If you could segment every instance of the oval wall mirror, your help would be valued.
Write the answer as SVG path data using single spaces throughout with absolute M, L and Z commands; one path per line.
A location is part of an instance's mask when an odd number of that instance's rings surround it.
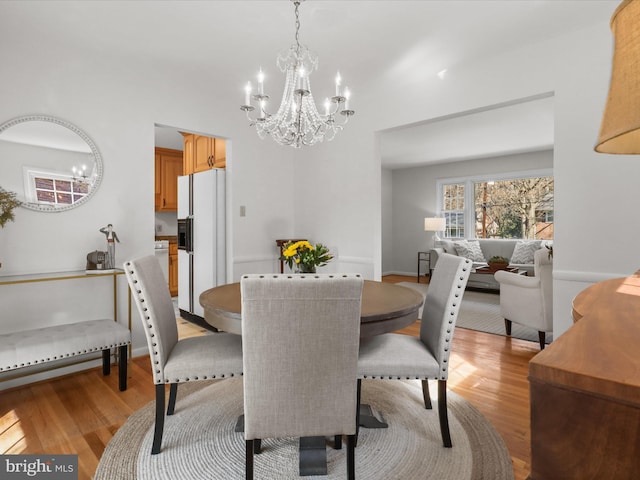
M 77 207 L 87 202 L 99 187 L 103 173 L 103 164 L 99 151 L 89 136 L 76 126 L 58 118 L 47 116 L 26 116 L 13 119 L 0 125 L 0 187 L 15 193 L 24 208 L 45 212 L 59 212 Z

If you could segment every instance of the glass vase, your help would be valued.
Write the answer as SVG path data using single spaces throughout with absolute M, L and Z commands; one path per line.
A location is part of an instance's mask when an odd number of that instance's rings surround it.
M 314 265 L 298 264 L 297 271 L 297 273 L 301 273 L 310 274 L 316 273 L 316 266 Z

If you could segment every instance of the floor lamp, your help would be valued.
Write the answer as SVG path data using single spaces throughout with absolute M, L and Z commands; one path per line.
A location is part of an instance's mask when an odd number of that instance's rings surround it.
M 424 230 L 428 232 L 434 232 L 433 239 L 433 247 L 436 248 L 436 242 L 439 241 L 438 232 L 444 231 L 446 226 L 446 219 L 443 217 L 429 217 L 424 219 Z

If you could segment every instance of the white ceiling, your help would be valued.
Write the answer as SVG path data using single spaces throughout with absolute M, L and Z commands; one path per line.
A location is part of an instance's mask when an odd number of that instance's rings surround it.
M 338 68 L 354 93 L 373 75 L 387 79 L 392 85 L 395 76 L 405 74 L 407 68 L 433 74 L 461 63 L 544 39 L 608 19 L 619 2 L 602 0 L 581 1 L 571 0 L 413 0 L 308 0 L 300 6 L 301 25 L 300 40 L 320 56 L 320 69 L 314 76 L 314 85 L 330 84 Z M 138 58 L 142 61 L 174 64 L 185 71 L 219 76 L 222 71 L 228 82 L 241 88 L 260 65 L 276 74 L 274 63 L 277 53 L 287 49 L 294 39 L 293 6 L 289 0 L 141 1 L 38 1 L 0 0 L 0 48 L 10 48 L 12 42 L 46 38 L 53 43 L 81 45 L 99 55 L 118 55 Z M 395 129 L 382 135 L 383 165 L 392 168 L 407 166 L 416 162 L 437 162 L 549 147 L 552 143 L 552 99 L 543 99 L 437 122 L 414 125 L 406 131 Z
M 384 167 L 392 169 L 473 159 L 535 151 L 553 148 L 554 132 L 553 97 L 549 95 L 542 98 L 524 99 L 516 103 L 488 107 L 472 112 L 466 112 L 413 125 L 400 127 L 384 132 L 381 136 L 380 149 Z

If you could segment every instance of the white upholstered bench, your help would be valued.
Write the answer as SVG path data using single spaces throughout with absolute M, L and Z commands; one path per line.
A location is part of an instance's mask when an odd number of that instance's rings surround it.
M 95 352 L 102 351 L 102 357 L 103 375 L 110 375 L 110 363 L 111 348 L 118 348 L 119 382 L 119 390 L 126 391 L 127 379 L 127 348 L 131 341 L 131 335 L 129 329 L 110 319 L 94 320 L 53 326 L 4 334 L 0 335 L 0 372 L 6 372 L 22 368 Z

